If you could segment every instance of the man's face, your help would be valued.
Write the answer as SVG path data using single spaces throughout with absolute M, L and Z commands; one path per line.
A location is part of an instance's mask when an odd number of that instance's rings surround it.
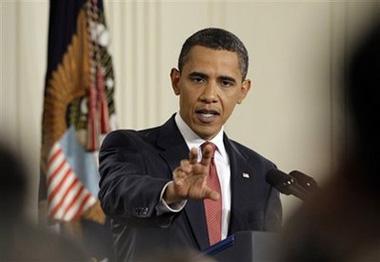
M 241 102 L 244 99 L 250 88 L 250 81 L 246 80 L 242 81 L 242 75 L 240 70 L 238 57 L 237 53 L 224 50 L 216 50 L 200 46 L 194 46 L 187 55 L 187 58 L 181 72 L 172 68 L 171 77 L 172 84 L 175 94 L 180 96 L 180 114 L 182 118 L 192 130 L 202 138 L 208 140 L 214 137 L 225 123 L 231 114 L 236 104 Z

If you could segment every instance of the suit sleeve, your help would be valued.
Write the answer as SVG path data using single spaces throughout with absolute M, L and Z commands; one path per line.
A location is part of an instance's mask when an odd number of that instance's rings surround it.
M 268 187 L 269 185 L 267 199 L 266 198 L 265 216 L 264 231 L 272 231 L 277 232 L 281 230 L 282 226 L 282 206 L 280 198 L 280 194 L 278 190 L 270 185 L 266 182 L 265 183 Z M 268 171 L 273 169 L 277 169 L 277 167 L 274 163 L 270 162 L 268 163 L 270 164 L 266 166 L 266 170 L 267 170 L 264 175 L 265 175 L 269 172 Z
M 146 161 L 149 161 L 148 156 L 144 155 L 143 144 L 141 140 L 134 131 L 116 131 L 109 134 L 105 139 L 102 145 L 99 156 L 100 187 L 99 196 L 104 212 L 110 217 L 123 220 L 132 223 L 142 223 L 155 224 L 159 226 L 163 226 L 169 223 L 173 214 L 170 213 L 157 216 L 155 208 L 159 202 L 161 190 L 169 180 L 156 175 L 147 174 Z
M 266 208 L 265 213 L 265 221 L 264 230 L 267 231 L 273 231 L 277 232 L 281 230 L 282 224 L 282 207 L 280 199 L 279 193 L 275 188 L 271 187 L 270 187 L 268 195 Z

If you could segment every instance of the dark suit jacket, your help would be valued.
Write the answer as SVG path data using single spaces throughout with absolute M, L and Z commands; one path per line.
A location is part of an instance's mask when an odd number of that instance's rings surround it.
M 123 130 L 115 131 L 109 134 L 104 141 L 100 153 L 100 172 L 101 176 L 99 198 L 106 214 L 112 218 L 112 228 L 114 235 L 114 244 L 116 248 L 116 256 L 119 261 L 125 261 L 134 260 L 153 248 L 164 248 L 187 247 L 202 250 L 209 246 L 203 203 L 201 200 L 188 200 L 184 210 L 178 213 L 168 213 L 158 216 L 156 210 L 162 188 L 172 177 L 172 172 L 179 164 L 180 160 L 188 158 L 189 150 L 172 117 L 162 126 L 141 131 Z M 224 134 L 224 143 L 230 159 L 231 175 L 231 212 L 229 228 L 229 235 L 235 232 L 246 230 L 273 231 L 280 229 L 282 214 L 278 191 L 265 182 L 265 175 L 269 169 L 275 168 L 274 164 L 264 158 L 255 152 L 229 139 Z M 243 177 L 243 173 L 250 174 L 249 178 Z

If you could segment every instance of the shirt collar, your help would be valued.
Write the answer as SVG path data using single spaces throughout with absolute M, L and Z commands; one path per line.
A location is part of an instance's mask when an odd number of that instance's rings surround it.
M 183 138 L 184 138 L 189 150 L 194 147 L 199 149 L 202 144 L 207 141 L 198 136 L 186 123 L 182 118 L 179 113 L 176 113 L 175 117 L 175 121 Z M 216 145 L 218 151 L 224 159 L 228 161 L 228 157 L 225 148 L 223 140 L 224 132 L 224 125 L 215 137 L 208 141 Z

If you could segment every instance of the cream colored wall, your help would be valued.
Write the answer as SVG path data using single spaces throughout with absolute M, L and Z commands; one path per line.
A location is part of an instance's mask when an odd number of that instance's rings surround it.
M 27 214 L 36 221 L 37 215 L 37 208 L 39 173 L 39 154 L 40 142 L 44 79 L 46 67 L 48 20 L 48 1 L 12 1 L 6 0 L 0 2 L 1 24 L 0 29 L 1 40 L 0 44 L 1 56 L 0 117 L 0 141 L 4 141 L 14 147 L 17 153 L 25 160 L 25 164 L 29 173 L 29 190 L 26 202 Z
M 284 171 L 298 169 L 312 175 L 319 181 L 323 181 L 325 174 L 335 167 L 339 148 L 345 145 L 346 109 L 342 106 L 337 75 L 343 67 L 344 53 L 354 40 L 356 35 L 371 18 L 377 5 L 374 1 L 362 2 L 297 1 L 230 1 L 105 1 L 106 16 L 111 34 L 111 51 L 113 55 L 116 80 L 116 105 L 119 128 L 144 128 L 160 124 L 176 111 L 178 102 L 170 87 L 169 74 L 171 67 L 176 66 L 180 48 L 185 38 L 200 28 L 211 26 L 223 27 L 235 33 L 245 42 L 250 53 L 250 64 L 249 77 L 253 82 L 253 88 L 247 99 L 236 110 L 226 127 L 229 136 L 256 150 L 271 159 Z M 48 9 L 48 1 L 1 1 L 1 94 L 0 115 L 1 135 L 11 142 L 26 159 L 30 173 L 29 214 L 35 218 L 36 214 L 39 169 L 38 168 L 44 76 L 46 68 Z M 284 197 L 285 217 L 300 203 L 292 197 Z

